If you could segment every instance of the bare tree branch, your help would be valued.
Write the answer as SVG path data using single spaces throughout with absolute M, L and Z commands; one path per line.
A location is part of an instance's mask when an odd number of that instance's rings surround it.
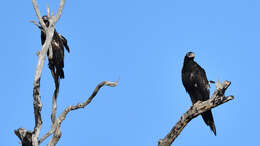
M 118 82 L 119 81 L 114 82 L 104 81 L 100 83 L 99 83 L 95 89 L 90 97 L 85 102 L 77 104 L 77 105 L 67 107 L 59 117 L 58 120 L 60 120 L 62 122 L 66 117 L 66 116 L 70 111 L 80 109 L 78 108 L 83 108 L 89 104 L 93 99 L 96 95 L 100 89 L 101 87 L 106 86 L 114 87 L 117 86 Z
M 41 25 L 37 24 L 37 22 L 33 20 L 30 20 L 30 22 L 34 24 L 39 28 L 40 26 Z
M 89 104 L 93 99 L 96 95 L 100 89 L 101 87 L 106 86 L 115 87 L 118 83 L 118 81 L 114 82 L 104 81 L 97 85 L 97 86 L 90 97 L 85 102 L 77 104 L 77 105 L 67 107 L 59 117 L 56 122 L 57 126 L 56 127 L 55 125 L 56 129 L 55 131 L 52 139 L 51 142 L 56 144 L 58 141 L 61 135 L 60 127 L 62 122 L 64 121 L 67 115 L 70 111 L 80 109 L 78 108 L 83 108 Z
M 34 114 L 35 120 L 35 125 L 33 133 L 32 131 L 31 139 L 22 139 L 20 140 L 32 141 L 32 145 L 34 146 L 38 146 L 39 145 L 38 140 L 39 135 L 42 124 L 42 120 L 41 115 L 42 104 L 40 98 L 40 81 L 43 67 L 46 56 L 47 50 L 49 49 L 52 39 L 54 32 L 54 26 L 60 17 L 64 4 L 65 0 L 61 0 L 61 3 L 60 1 L 62 7 L 59 7 L 58 14 L 55 18 L 55 19 L 50 18 L 50 26 L 47 28 L 42 19 L 41 16 L 40 12 L 38 8 L 36 0 L 32 0 L 33 6 L 35 10 L 38 20 L 39 20 L 42 27 L 46 34 L 46 40 L 42 47 L 40 52 L 38 56 L 38 63 L 36 67 L 35 77 L 34 78 L 33 97 Z M 36 26 L 36 22 L 35 21 L 31 21 L 35 24 Z M 17 130 L 16 129 L 15 133 L 18 134 Z
M 194 118 L 201 114 L 202 113 L 211 109 L 222 104 L 231 100 L 235 97 L 231 96 L 227 96 L 226 98 L 224 94 L 226 89 L 230 86 L 231 82 L 227 81 L 224 81 L 221 85 L 218 81 L 217 84 L 217 88 L 216 90 L 211 97 L 211 98 L 203 102 L 199 101 L 190 107 L 187 112 L 184 113 L 176 124 L 171 130 L 165 137 L 164 139 L 160 139 L 158 143 L 158 146 L 170 146 L 177 137 L 182 131 L 185 126 Z
M 59 140 L 61 135 L 61 131 L 60 128 L 61 124 L 65 119 L 68 113 L 73 110 L 77 110 L 77 109 L 86 107 L 93 99 L 96 95 L 100 89 L 101 87 L 106 86 L 114 87 L 117 86 L 118 82 L 118 80 L 115 82 L 104 81 L 100 83 L 99 83 L 95 89 L 90 97 L 85 102 L 77 104 L 77 105 L 72 106 L 68 106 L 63 112 L 55 121 L 54 125 L 53 125 L 51 130 L 44 135 L 40 140 L 39 143 L 43 142 L 43 141 L 51 135 L 53 134 L 53 136 L 51 140 L 48 145 L 49 146 L 54 146 Z
M 38 5 L 36 0 L 32 0 L 33 6 L 35 10 L 37 17 L 40 22 L 40 23 L 44 30 L 48 29 L 47 28 L 45 24 L 42 19 L 42 17 L 39 10 Z
M 46 5 L 47 16 L 50 17 L 50 9 L 48 3 Z
M 105 81 L 100 83 L 95 89 L 91 96 L 89 97 L 87 101 L 83 102 L 83 103 L 72 106 L 67 107 L 57 120 L 56 118 L 57 100 L 59 89 L 59 79 L 53 70 L 51 70 L 52 75 L 55 82 L 55 89 L 53 94 L 52 107 L 52 112 L 51 117 L 52 123 L 51 130 L 48 132 L 39 140 L 39 136 L 42 124 L 42 120 L 41 113 L 42 106 L 40 94 L 40 81 L 43 67 L 46 56 L 48 49 L 50 53 L 52 53 L 51 43 L 54 33 L 54 26 L 60 18 L 65 2 L 65 0 L 60 0 L 60 4 L 56 16 L 50 16 L 50 10 L 47 4 L 47 11 L 48 19 L 50 24 L 47 28 L 43 21 L 39 10 L 37 4 L 37 0 L 32 0 L 33 6 L 35 10 L 38 19 L 41 25 L 38 25 L 35 20 L 30 21 L 35 24 L 39 28 L 46 33 L 46 38 L 45 42 L 42 46 L 41 50 L 38 54 L 38 63 L 36 69 L 34 80 L 33 95 L 33 99 L 35 123 L 34 131 L 27 131 L 26 129 L 22 128 L 15 130 L 15 134 L 18 136 L 21 141 L 23 146 L 38 146 L 42 142 L 48 137 L 53 134 L 52 138 L 48 144 L 48 146 L 52 146 L 56 145 L 60 138 L 61 134 L 60 126 L 63 120 L 65 120 L 66 116 L 70 111 L 78 109 L 83 108 L 89 104 L 97 94 L 101 87 L 106 86 L 104 85 L 113 87 L 117 85 L 118 81 L 114 82 Z M 48 56 L 51 60 L 53 54 L 49 54 Z
M 15 134 L 19 137 L 23 145 L 28 146 L 38 146 L 42 142 L 48 137 L 53 134 L 52 138 L 48 144 L 48 146 L 52 146 L 56 145 L 60 138 L 61 134 L 60 126 L 63 120 L 65 120 L 66 116 L 70 111 L 78 109 L 83 108 L 89 104 L 96 95 L 101 87 L 105 86 L 104 85 L 113 87 L 117 85 L 118 81 L 116 82 L 111 82 L 105 81 L 100 83 L 96 88 L 88 100 L 80 104 L 74 106 L 70 106 L 66 108 L 62 114 L 56 120 L 57 100 L 59 89 L 59 80 L 53 69 L 51 71 L 52 75 L 55 82 L 55 89 L 53 94 L 52 107 L 52 112 L 51 117 L 52 123 L 51 130 L 44 135 L 39 141 L 38 139 L 42 124 L 41 112 L 42 104 L 40 98 L 40 82 L 42 70 L 48 49 L 50 53 L 52 53 L 51 49 L 52 49 L 51 44 L 52 38 L 54 34 L 54 26 L 60 18 L 65 2 L 65 0 L 61 0 L 58 11 L 56 16 L 50 16 L 50 10 L 48 5 L 47 8 L 47 12 L 49 19 L 50 24 L 47 28 L 43 21 L 39 10 L 37 4 L 37 0 L 32 0 L 35 11 L 38 19 L 39 19 L 40 25 L 37 24 L 36 21 L 30 21 L 33 23 L 39 28 L 46 33 L 46 38 L 45 42 L 42 46 L 41 50 L 38 54 L 38 62 L 35 73 L 33 93 L 34 105 L 35 127 L 33 132 L 25 130 L 24 128 L 20 128 L 17 130 L 15 130 Z M 53 54 L 49 54 L 48 56 L 50 60 Z
M 54 21 L 53 24 L 54 26 L 59 19 L 62 13 L 63 7 L 64 9 L 65 1 L 66 0 L 61 0 L 60 3 L 59 8 L 57 13 L 54 17 Z
M 54 132 L 52 139 L 50 141 L 47 146 L 55 146 L 58 142 L 61 136 L 61 132 L 60 127 L 57 127 Z
M 52 127 L 50 131 L 45 134 L 39 141 L 39 145 L 41 143 L 52 134 L 55 132 L 56 127 L 53 126 L 57 126 L 55 124 L 56 117 L 57 105 L 57 99 L 59 91 L 59 84 L 60 84 L 58 76 L 55 74 L 54 70 L 51 70 L 52 75 L 55 82 L 55 89 L 53 94 L 52 103 L 52 111 L 51 118 L 52 124 L 51 128 Z
M 57 103 L 57 99 L 59 91 L 59 86 L 60 82 L 58 81 L 60 81 L 58 77 L 58 74 L 57 76 L 52 68 L 51 72 L 55 83 L 55 89 L 53 94 L 52 103 L 52 112 L 51 117 L 52 125 L 54 124 L 56 119 Z
M 56 124 L 54 124 L 51 129 L 51 130 L 46 133 L 41 139 L 40 137 L 39 144 L 41 143 L 51 135 L 53 134 L 56 129 L 57 128 L 53 126 L 56 126 Z
M 42 123 L 41 113 L 42 105 L 40 98 L 40 83 L 41 75 L 44 63 L 46 56 L 47 51 L 49 47 L 53 36 L 54 30 L 53 26 L 46 29 L 46 40 L 44 44 L 43 45 L 38 57 L 38 63 L 36 69 L 36 71 L 34 81 L 33 95 L 34 99 L 34 106 L 35 122 L 35 126 L 32 137 L 33 144 L 34 146 L 38 146 L 38 138 L 39 136 Z

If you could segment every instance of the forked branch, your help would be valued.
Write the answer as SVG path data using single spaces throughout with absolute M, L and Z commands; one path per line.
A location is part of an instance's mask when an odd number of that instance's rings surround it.
M 182 131 L 185 126 L 194 118 L 201 114 L 202 113 L 211 109 L 222 104 L 231 100 L 235 98 L 232 96 L 227 96 L 227 98 L 224 94 L 226 89 L 230 86 L 231 82 L 227 81 L 224 81 L 221 85 L 218 81 L 217 84 L 217 88 L 216 90 L 211 97 L 211 98 L 203 102 L 201 102 L 199 101 L 189 108 L 187 112 L 184 113 L 176 124 L 171 130 L 164 138 L 165 139 L 160 139 L 158 143 L 158 146 L 170 146 L 177 137 Z

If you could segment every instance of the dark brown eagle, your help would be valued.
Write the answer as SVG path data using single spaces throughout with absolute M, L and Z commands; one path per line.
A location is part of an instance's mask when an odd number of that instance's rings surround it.
M 49 66 L 50 70 L 54 71 L 55 75 L 59 78 L 63 79 L 64 77 L 64 70 L 63 72 L 64 64 L 64 46 L 69 53 L 70 51 L 70 49 L 68 45 L 67 46 L 67 41 L 65 37 L 64 37 L 56 31 L 56 29 L 55 28 L 54 33 L 51 43 L 52 47 L 52 53 L 53 55 L 51 60 L 49 57 Z M 41 41 L 42 45 L 43 45 L 46 39 L 46 35 L 42 27 L 40 27 L 41 31 Z M 49 27 L 49 21 L 48 16 L 43 16 L 42 18 L 46 26 Z M 47 55 L 49 56 L 49 51 L 48 49 Z
M 194 58 L 195 56 L 193 52 L 188 52 L 185 57 L 184 60 L 182 71 L 182 81 L 185 88 L 188 93 L 189 94 L 192 101 L 192 104 L 194 104 L 198 101 L 204 101 L 209 99 L 210 92 L 209 89 L 210 85 L 208 80 L 207 79 L 206 73 L 204 69 L 198 64 L 194 61 Z M 216 130 L 213 117 L 211 110 L 210 110 L 201 114 L 204 121 L 211 129 L 214 133 L 216 136 Z

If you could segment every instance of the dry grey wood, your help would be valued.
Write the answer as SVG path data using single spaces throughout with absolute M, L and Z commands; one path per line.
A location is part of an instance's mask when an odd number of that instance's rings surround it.
M 35 118 L 35 126 L 31 136 L 31 138 L 27 136 L 28 137 L 19 137 L 20 136 L 23 136 L 28 134 L 20 135 L 18 136 L 16 131 L 15 132 L 16 135 L 22 140 L 27 141 L 31 141 L 33 146 L 38 146 L 39 144 L 39 140 L 38 140 L 40 132 L 42 125 L 41 111 L 42 107 L 40 92 L 40 82 L 42 71 L 46 56 L 47 50 L 49 49 L 54 32 L 54 26 L 60 17 L 62 10 L 64 6 L 65 0 L 61 0 L 60 2 L 60 6 L 58 10 L 57 15 L 52 18 L 50 18 L 50 26 L 47 28 L 42 19 L 41 16 L 40 12 L 37 5 L 37 1 L 36 0 L 32 0 L 33 6 L 35 10 L 38 19 L 43 29 L 46 33 L 46 40 L 41 49 L 38 55 L 38 61 L 34 78 L 33 97 L 34 116 Z M 19 127 L 18 132 L 20 128 Z
M 52 146 L 56 145 L 60 138 L 61 134 L 60 126 L 63 120 L 65 120 L 66 116 L 70 111 L 78 109 L 83 108 L 89 104 L 99 91 L 101 87 L 106 86 L 104 85 L 113 87 L 117 85 L 118 81 L 114 82 L 105 81 L 100 83 L 95 89 L 91 96 L 89 97 L 87 101 L 83 102 L 83 103 L 72 106 L 67 107 L 57 120 L 56 118 L 57 100 L 59 89 L 59 80 L 57 76 L 53 70 L 51 70 L 52 75 L 55 82 L 55 89 L 53 94 L 52 107 L 52 112 L 51 117 L 52 123 L 51 130 L 48 132 L 39 140 L 39 134 L 41 129 L 42 123 L 41 112 L 42 104 L 40 98 L 40 82 L 42 70 L 48 49 L 51 53 L 52 46 L 51 48 L 51 43 L 54 32 L 54 26 L 59 19 L 63 9 L 66 0 L 61 0 L 58 11 L 56 16 L 50 16 L 50 11 L 47 5 L 47 12 L 49 19 L 50 24 L 49 27 L 46 27 L 43 21 L 39 10 L 37 4 L 36 0 L 32 0 L 35 11 L 38 18 L 43 31 L 45 31 L 46 35 L 46 40 L 41 49 L 37 54 L 38 58 L 38 63 L 36 69 L 34 81 L 33 96 L 34 101 L 34 105 L 35 127 L 33 132 L 25 130 L 27 129 L 21 128 L 15 130 L 15 134 L 19 137 L 23 146 L 37 146 L 41 143 L 48 137 L 53 134 L 52 138 L 48 144 L 48 146 Z M 38 27 L 40 26 L 34 21 L 30 21 Z M 52 57 L 52 53 L 47 56 L 51 59 Z
M 231 100 L 235 97 L 231 96 L 227 96 L 227 98 L 224 94 L 226 89 L 230 86 L 231 82 L 227 81 L 224 81 L 222 84 L 218 82 L 216 83 L 217 88 L 216 90 L 211 97 L 211 98 L 203 102 L 199 101 L 190 107 L 187 112 L 184 113 L 176 124 L 171 130 L 164 138 L 165 139 L 160 139 L 158 143 L 158 146 L 170 146 L 177 137 L 181 132 L 183 129 L 191 120 L 199 115 L 204 112 L 222 104 Z
M 106 86 L 114 87 L 117 86 L 118 82 L 118 80 L 115 82 L 104 81 L 98 84 L 95 89 L 91 95 L 85 102 L 77 104 L 77 105 L 72 106 L 68 106 L 60 115 L 55 121 L 55 123 L 52 127 L 52 129 L 43 136 L 40 140 L 40 142 L 44 141 L 44 140 L 52 134 L 53 134 L 53 136 L 51 140 L 48 145 L 48 146 L 52 146 L 56 145 L 59 140 L 61 136 L 61 132 L 60 128 L 61 124 L 66 118 L 67 114 L 71 111 L 86 107 L 93 99 L 96 95 L 100 89 L 101 87 Z
M 53 94 L 52 103 L 52 112 L 51 116 L 52 126 L 55 122 L 56 118 L 57 105 L 57 101 L 59 90 L 60 81 L 57 74 L 55 74 L 54 70 L 51 70 L 52 75 L 55 83 L 55 89 Z
M 33 146 L 37 146 L 39 145 L 38 141 L 41 127 L 42 123 L 41 114 L 41 110 L 42 106 L 40 98 L 40 82 L 42 69 L 43 67 L 47 52 L 50 47 L 52 39 L 54 32 L 54 27 L 56 23 L 60 17 L 62 10 L 64 6 L 65 0 L 61 0 L 60 3 L 60 7 L 59 7 L 57 15 L 52 18 L 50 18 L 50 24 L 48 28 L 47 28 L 42 19 L 42 17 L 38 8 L 36 0 L 32 0 L 35 11 L 42 27 L 46 34 L 46 40 L 42 47 L 41 51 L 38 57 L 38 63 L 36 69 L 35 77 L 34 82 L 34 88 L 33 93 L 34 99 L 34 103 L 35 123 L 35 127 L 33 132 L 32 139 Z

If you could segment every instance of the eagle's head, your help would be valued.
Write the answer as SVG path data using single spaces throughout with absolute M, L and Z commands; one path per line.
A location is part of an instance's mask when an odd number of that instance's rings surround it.
M 185 60 L 194 60 L 195 56 L 196 55 L 192 52 L 188 52 L 187 54 L 186 52 Z
M 42 16 L 43 22 L 45 23 L 46 27 L 49 27 L 49 21 L 48 16 L 44 15 L 46 16 Z

